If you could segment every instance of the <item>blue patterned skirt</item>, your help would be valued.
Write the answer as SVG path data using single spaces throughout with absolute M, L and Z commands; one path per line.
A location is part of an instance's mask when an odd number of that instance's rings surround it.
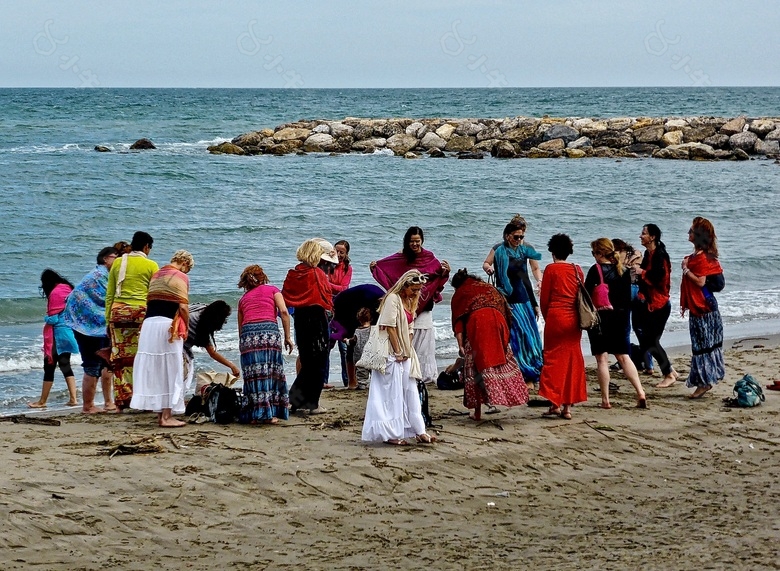
M 243 391 L 249 403 L 242 415 L 248 422 L 268 420 L 275 418 L 283 420 L 288 419 L 288 390 L 285 377 L 282 344 L 283 339 L 276 322 L 262 322 L 258 323 L 245 323 L 241 328 L 239 345 L 243 382 Z
M 689 327 L 692 349 L 692 356 L 690 372 L 686 385 L 691 388 L 698 387 L 711 387 L 724 378 L 725 374 L 725 369 L 722 345 L 723 341 L 723 323 L 718 309 L 701 316 L 689 315 Z
M 530 302 L 509 304 L 512 317 L 510 325 L 510 344 L 520 369 L 526 382 L 538 383 L 542 364 L 542 344 L 533 309 Z

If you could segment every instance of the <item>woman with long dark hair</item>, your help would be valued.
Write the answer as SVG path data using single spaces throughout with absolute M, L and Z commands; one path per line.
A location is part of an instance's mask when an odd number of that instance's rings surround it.
M 723 271 L 718 259 L 717 239 L 713 224 L 705 218 L 695 217 L 688 232 L 688 240 L 694 245 L 694 252 L 682 260 L 681 307 L 681 316 L 690 311 L 689 324 L 692 352 L 691 367 L 686 386 L 696 389 L 688 398 L 699 399 L 725 376 L 725 367 L 722 347 L 723 341 L 723 325 L 717 301 L 712 293 L 722 291 L 725 285 Z
M 633 308 L 633 318 L 640 347 L 640 352 L 645 370 L 652 370 L 652 359 L 657 360 L 664 378 L 656 387 L 665 388 L 674 384 L 678 376 L 660 342 L 666 324 L 671 312 L 670 293 L 671 271 L 671 262 L 665 246 L 661 239 L 661 230 L 656 224 L 645 224 L 640 235 L 640 240 L 645 249 L 640 268 L 636 273 L 639 287 L 639 293 Z
M 47 313 L 43 330 L 44 374 L 41 396 L 36 402 L 27 403 L 30 408 L 42 408 L 47 406 L 47 400 L 53 385 L 55 370 L 58 366 L 65 379 L 69 394 L 69 400 L 66 406 L 75 406 L 77 402 L 76 380 L 71 367 L 70 360 L 71 354 L 79 352 L 75 337 L 72 331 L 65 323 L 63 317 L 67 299 L 74 287 L 68 280 L 52 269 L 45 269 L 41 275 L 41 284 L 40 288 L 43 296 L 47 299 Z
M 424 274 L 426 281 L 421 291 L 417 312 L 414 320 L 413 345 L 419 359 L 422 378 L 426 383 L 434 382 L 438 375 L 438 370 L 435 354 L 435 336 L 432 313 L 434 304 L 442 301 L 441 293 L 449 278 L 450 266 L 446 260 L 439 261 L 432 252 L 423 248 L 424 238 L 423 228 L 412 226 L 405 232 L 402 251 L 377 261 L 372 261 L 369 266 L 374 279 L 387 290 L 394 286 L 402 275 L 411 269 L 415 269 Z
M 188 335 L 184 345 L 187 386 L 189 387 L 194 371 L 193 361 L 194 357 L 193 347 L 199 347 L 205 350 L 213 360 L 229 368 L 234 376 L 240 376 L 241 371 L 237 366 L 217 351 L 216 346 L 215 334 L 223 328 L 232 312 L 231 306 L 222 300 L 217 300 L 209 304 L 189 304 L 189 322 Z

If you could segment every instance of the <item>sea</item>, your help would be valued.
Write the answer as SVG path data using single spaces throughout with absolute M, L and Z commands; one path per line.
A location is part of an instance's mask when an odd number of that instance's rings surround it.
M 350 241 L 354 285 L 372 282 L 368 262 L 398 251 L 406 228 L 415 224 L 425 229 L 425 246 L 454 267 L 481 273 L 481 263 L 511 217 L 519 212 L 528 220 L 527 241 L 543 253 L 542 265 L 551 262 L 545 246 L 552 233 L 567 232 L 576 244 L 571 260 L 587 267 L 592 264 L 588 242 L 599 237 L 621 238 L 638 246 L 642 224 L 658 223 L 673 262 L 673 305 L 679 300 L 680 259 L 691 251 L 686 234 L 693 216 L 707 216 L 715 224 L 727 285 L 718 297 L 728 337 L 780 333 L 780 251 L 773 241 L 780 219 L 780 166 L 769 159 L 740 162 L 701 162 L 630 159 L 407 160 L 382 153 L 330 156 L 323 154 L 247 157 L 210 155 L 205 148 L 245 132 L 302 119 L 384 118 L 389 117 L 499 118 L 513 116 L 603 117 L 630 116 L 777 116 L 780 109 L 780 87 L 724 88 L 339 89 L 0 89 L 0 415 L 23 412 L 40 393 L 42 374 L 42 327 L 46 301 L 39 296 L 40 273 L 52 267 L 75 283 L 93 268 L 97 251 L 142 229 L 155 239 L 151 257 L 163 265 L 177 248 L 192 251 L 196 264 L 190 275 L 193 301 L 225 300 L 234 306 L 241 295 L 236 284 L 245 265 L 262 264 L 273 283 L 280 287 L 301 242 L 311 237 Z M 438 359 L 443 367 L 455 357 L 447 288 L 444 301 L 434 310 Z M 217 336 L 217 349 L 238 364 L 238 328 L 233 317 Z M 673 310 L 665 339 L 687 343 L 687 322 Z M 58 370 L 48 409 L 66 408 L 65 384 Z M 153 140 L 157 150 L 134 152 L 128 147 L 142 136 Z M 222 369 L 202 352 L 195 357 L 198 370 Z M 340 386 L 338 352 L 331 353 L 331 380 Z M 294 379 L 295 353 L 286 359 L 288 382 Z M 81 383 L 80 357 L 73 356 L 74 372 Z M 106 145 L 113 153 L 94 152 L 95 145 Z

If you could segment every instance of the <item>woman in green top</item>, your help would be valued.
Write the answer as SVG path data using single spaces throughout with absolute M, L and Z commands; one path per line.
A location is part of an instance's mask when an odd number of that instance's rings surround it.
M 131 244 L 132 251 L 115 260 L 109 273 L 106 297 L 106 315 L 111 343 L 111 363 L 114 374 L 114 395 L 116 406 L 120 411 L 129 407 L 132 396 L 133 374 L 133 362 L 137 351 L 140 328 L 146 313 L 147 295 L 151 277 L 159 268 L 157 263 L 147 258 L 154 240 L 148 233 L 139 231 L 134 234 Z

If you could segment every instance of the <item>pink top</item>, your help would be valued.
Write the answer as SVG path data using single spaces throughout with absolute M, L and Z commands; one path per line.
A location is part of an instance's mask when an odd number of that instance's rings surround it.
M 329 279 L 334 296 L 348 288 L 350 284 L 352 276 L 352 267 L 351 265 L 345 268 L 344 262 L 340 262 L 329 275 Z
M 277 287 L 269 284 L 257 286 L 257 287 L 245 293 L 239 301 L 239 309 L 242 314 L 244 323 L 276 321 L 277 313 L 274 295 L 281 292 Z
M 411 324 L 413 320 L 413 316 L 412 313 L 405 309 L 404 310 L 406 316 L 407 322 L 407 323 Z

